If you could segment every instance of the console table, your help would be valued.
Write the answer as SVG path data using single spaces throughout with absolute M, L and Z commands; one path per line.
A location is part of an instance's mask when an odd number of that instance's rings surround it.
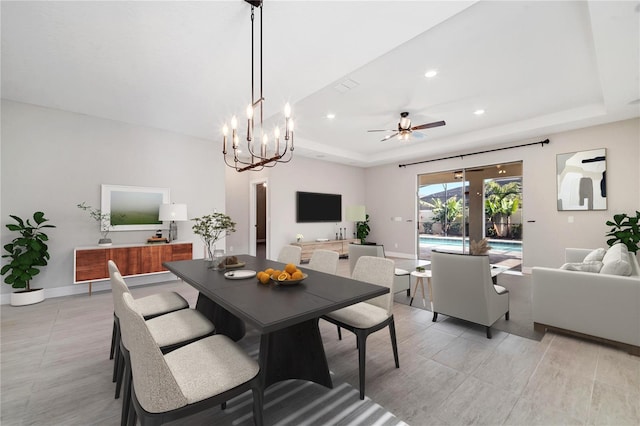
M 169 272 L 161 263 L 182 260 L 189 260 L 193 258 L 192 243 L 185 243 L 175 242 L 166 244 L 135 244 L 117 245 L 105 247 L 99 246 L 74 248 L 74 284 L 89 283 L 89 296 L 92 292 L 92 282 L 110 279 L 107 264 L 108 260 L 113 260 L 117 265 L 123 277 L 145 275 Z
M 304 242 L 295 242 L 290 245 L 301 247 L 302 251 L 301 258 L 302 261 L 306 261 L 310 260 L 313 253 L 316 249 L 321 249 L 334 251 L 338 252 L 340 257 L 344 257 L 348 255 L 348 248 L 350 243 L 359 243 L 359 239 L 345 239 L 341 240 L 316 241 Z

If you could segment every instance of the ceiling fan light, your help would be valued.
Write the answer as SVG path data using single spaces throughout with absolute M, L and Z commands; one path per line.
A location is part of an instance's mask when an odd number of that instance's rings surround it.
M 435 77 L 438 73 L 438 71 L 436 70 L 430 70 L 426 72 L 425 75 L 426 78 L 431 78 Z

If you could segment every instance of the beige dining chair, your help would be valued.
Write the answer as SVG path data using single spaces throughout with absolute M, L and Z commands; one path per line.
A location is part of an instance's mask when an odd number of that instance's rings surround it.
M 224 408 L 228 400 L 251 389 L 253 396 L 253 415 L 255 425 L 262 426 L 263 393 L 260 382 L 259 365 L 228 337 L 223 335 L 213 335 L 181 347 L 165 355 L 161 352 L 145 320 L 136 309 L 136 304 L 129 293 L 123 293 L 122 298 L 123 311 L 121 318 L 122 334 L 129 346 L 133 385 L 131 389 L 131 400 L 133 407 L 130 422 L 135 425 L 138 418 L 142 425 L 152 424 L 157 425 L 180 420 L 191 415 L 220 405 Z
M 454 253 L 447 253 L 433 250 L 431 254 L 431 282 L 432 288 L 433 322 L 437 321 L 438 313 L 483 325 L 486 329 L 486 338 L 492 338 L 491 327 L 502 315 L 509 321 L 509 292 L 504 287 L 492 284 L 491 269 L 488 255 L 469 255 Z
M 334 251 L 321 249 L 316 249 L 312 254 L 311 258 L 306 268 L 322 272 L 332 274 L 336 274 L 338 265 L 339 257 L 339 253 Z
M 383 245 L 364 244 L 366 245 L 358 244 L 349 244 L 348 252 L 350 272 L 352 274 L 358 259 L 362 256 L 367 256 L 386 257 Z M 404 269 L 399 268 L 395 268 L 394 287 L 394 292 L 399 292 L 405 290 L 408 297 L 410 296 L 410 286 L 411 282 L 410 277 L 410 272 Z
M 168 313 L 188 308 L 189 304 L 184 298 L 177 293 L 172 291 L 166 291 L 138 298 L 138 306 L 144 318 L 148 319 Z M 120 343 L 120 330 L 118 318 L 114 309 L 114 316 L 110 354 L 109 360 L 116 358 L 114 364 L 113 375 L 112 379 L 115 383 L 117 379 L 118 361 L 117 353 Z M 113 260 L 108 260 L 107 264 L 110 278 L 116 272 L 120 273 L 118 266 Z
M 202 338 L 213 335 L 216 331 L 213 323 L 197 310 L 189 309 L 182 309 L 146 320 L 146 324 L 155 343 L 162 352 L 166 353 Z M 124 389 L 122 421 L 126 422 L 128 415 L 131 385 L 131 376 L 129 350 L 131 343 L 124 338 L 121 333 L 118 351 L 116 355 L 116 384 L 115 399 L 119 398 L 121 389 Z M 114 302 L 114 310 L 118 319 L 122 316 L 124 309 L 122 296 L 130 293 L 126 283 L 119 272 L 113 272 L 111 279 L 112 291 Z
M 369 335 L 388 326 L 390 333 L 392 347 L 396 368 L 399 368 L 399 362 L 393 312 L 393 302 L 394 264 L 392 260 L 379 257 L 363 256 L 358 260 L 352 275 L 353 279 L 388 287 L 391 291 L 384 295 L 334 311 L 323 316 L 322 318 L 336 325 L 340 328 L 344 328 L 356 334 L 359 360 L 359 376 L 360 400 L 364 399 L 365 389 L 366 340 Z
M 296 265 L 300 265 L 301 261 L 301 257 L 302 251 L 301 247 L 289 245 L 285 245 L 281 250 L 276 261 L 288 264 L 290 263 Z

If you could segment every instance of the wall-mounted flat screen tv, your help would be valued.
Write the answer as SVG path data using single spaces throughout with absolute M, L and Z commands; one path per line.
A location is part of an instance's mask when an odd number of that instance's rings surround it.
M 342 222 L 342 196 L 339 194 L 334 194 L 303 192 L 296 192 L 296 220 L 298 223 L 307 222 Z

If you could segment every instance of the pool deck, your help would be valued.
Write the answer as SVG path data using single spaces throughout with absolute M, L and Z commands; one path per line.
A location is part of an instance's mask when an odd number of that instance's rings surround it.
M 493 249 L 488 252 L 490 260 L 490 263 L 507 267 L 512 271 L 522 271 L 522 252 L 514 250 Z M 428 245 L 420 244 L 420 254 L 419 258 L 427 260 L 431 259 L 431 250 L 435 249 L 444 251 L 461 253 L 463 248 L 450 245 Z M 444 237 L 422 234 L 422 236 L 433 238 L 443 238 L 452 239 L 452 237 Z M 495 240 L 498 242 L 505 242 L 510 240 Z M 491 240 L 489 240 L 489 244 L 491 244 Z

